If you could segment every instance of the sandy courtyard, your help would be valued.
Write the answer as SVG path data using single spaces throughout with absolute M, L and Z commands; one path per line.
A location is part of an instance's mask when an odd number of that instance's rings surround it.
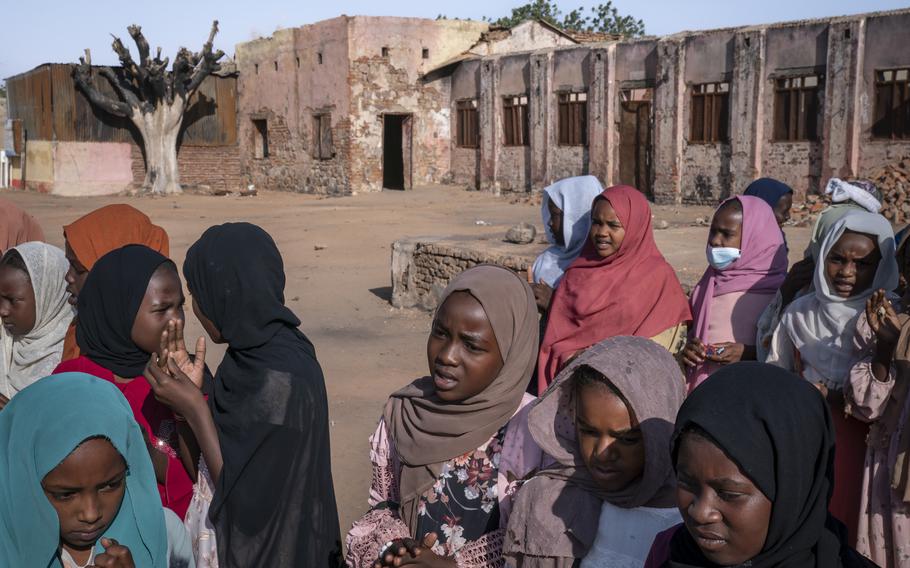
M 301 329 L 314 341 L 326 378 L 330 406 L 334 480 L 343 532 L 365 509 L 370 476 L 367 442 L 389 392 L 427 372 L 425 343 L 431 315 L 417 310 L 400 310 L 390 307 L 390 244 L 398 238 L 425 235 L 501 239 L 508 227 L 520 221 L 531 221 L 541 230 L 538 206 L 449 187 L 430 187 L 408 192 L 391 191 L 330 199 L 297 194 L 267 192 L 248 198 L 192 195 L 160 199 L 119 197 L 63 198 L 31 193 L 5 192 L 0 195 L 12 200 L 38 218 L 51 244 L 63 246 L 62 226 L 103 205 L 124 201 L 142 210 L 170 233 L 172 258 L 181 266 L 186 250 L 208 226 L 229 221 L 247 221 L 261 225 L 274 236 L 284 257 L 287 276 L 286 301 L 302 320 Z M 657 242 L 684 282 L 694 282 L 704 268 L 706 228 L 691 226 L 695 217 L 711 215 L 707 208 L 655 207 L 655 218 L 670 222 L 670 228 L 656 232 Z M 786 228 L 792 251 L 803 251 L 808 237 L 808 228 Z M 224 348 L 213 346 L 207 359 L 214 371 Z M 193 338 L 203 331 L 187 309 L 188 330 Z

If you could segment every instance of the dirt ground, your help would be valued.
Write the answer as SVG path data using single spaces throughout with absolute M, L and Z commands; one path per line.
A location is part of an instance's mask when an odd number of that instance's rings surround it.
M 452 187 L 433 186 L 408 192 L 391 191 L 340 198 L 329 198 L 267 191 L 255 197 L 184 195 L 173 198 L 94 197 L 66 198 L 23 192 L 0 192 L 38 218 L 51 244 L 63 246 L 62 226 L 94 209 L 110 203 L 126 202 L 145 212 L 170 234 L 172 257 L 181 266 L 187 248 L 211 225 L 229 221 L 248 221 L 260 225 L 273 235 L 284 257 L 287 275 L 286 301 L 303 322 L 301 328 L 314 342 L 326 376 L 331 420 L 333 470 L 342 531 L 365 510 L 370 477 L 367 443 L 389 392 L 426 373 L 425 344 L 431 315 L 417 310 L 400 310 L 390 307 L 390 245 L 395 239 L 425 235 L 500 239 L 511 225 L 523 221 L 535 223 L 542 232 L 539 206 Z M 710 208 L 654 207 L 655 220 L 666 220 L 671 227 L 654 232 L 661 250 L 679 272 L 683 283 L 694 283 L 705 268 L 704 249 L 707 228 L 692 225 L 696 217 L 710 217 Z M 807 244 L 809 229 L 786 228 L 793 261 Z M 213 345 L 207 360 L 214 369 L 224 349 Z M 191 338 L 203 331 L 188 311 L 188 327 Z

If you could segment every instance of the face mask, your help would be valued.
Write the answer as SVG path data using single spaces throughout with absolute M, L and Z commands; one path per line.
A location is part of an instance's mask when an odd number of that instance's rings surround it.
M 718 270 L 723 270 L 729 267 L 735 261 L 741 257 L 741 250 L 736 248 L 726 247 L 712 247 L 708 246 L 706 250 L 708 263 L 714 268 Z

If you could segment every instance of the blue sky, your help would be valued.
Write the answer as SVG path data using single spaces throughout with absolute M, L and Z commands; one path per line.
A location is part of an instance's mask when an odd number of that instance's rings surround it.
M 232 56 L 235 44 L 263 35 L 270 35 L 277 27 L 293 27 L 344 14 L 406 16 L 434 18 L 441 13 L 454 17 L 479 19 L 484 16 L 498 17 L 507 13 L 522 0 L 471 0 L 406 2 L 401 0 L 337 0 L 331 1 L 235 0 L 4 0 L 0 15 L 0 79 L 28 70 L 41 63 L 76 61 L 85 47 L 91 49 L 94 63 L 116 64 L 116 58 L 110 48 L 110 33 L 116 33 L 127 41 L 126 25 L 139 22 L 153 47 L 160 46 L 171 58 L 181 44 L 198 51 L 206 37 L 212 20 L 218 18 L 221 30 L 215 44 Z M 620 12 L 644 19 L 648 34 L 661 35 L 682 31 L 840 15 L 908 7 L 908 0 L 764 0 L 757 2 L 730 0 L 613 0 Z M 576 7 L 596 5 L 598 0 L 579 2 L 557 0 L 564 13 Z

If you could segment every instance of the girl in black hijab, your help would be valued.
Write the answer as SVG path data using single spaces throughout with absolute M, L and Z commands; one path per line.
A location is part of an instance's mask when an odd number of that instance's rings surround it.
M 188 421 L 196 435 L 215 487 L 208 514 L 215 531 L 220 568 L 268 566 L 334 567 L 340 565 L 340 535 L 331 473 L 327 400 L 323 374 L 310 341 L 297 328 L 301 321 L 284 305 L 285 278 L 282 258 L 272 238 L 262 229 L 249 223 L 230 223 L 209 228 L 188 251 L 183 268 L 195 313 L 213 341 L 229 344 L 206 405 L 199 392 L 171 359 L 166 374 L 156 365 L 149 365 L 147 376 L 159 399 L 165 400 Z
M 745 362 L 727 366 L 710 377 L 685 400 L 676 420 L 672 455 L 677 474 L 677 502 L 685 523 L 658 534 L 645 567 L 679 568 L 729 566 L 749 566 L 753 568 L 861 568 L 876 566 L 847 546 L 845 527 L 827 513 L 833 480 L 834 431 L 827 404 L 815 387 L 784 370 L 764 363 Z

